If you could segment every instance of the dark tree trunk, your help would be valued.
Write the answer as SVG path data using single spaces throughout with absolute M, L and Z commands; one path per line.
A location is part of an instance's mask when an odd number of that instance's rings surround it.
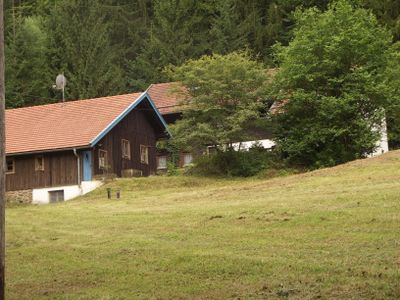
M 6 204 L 5 195 L 5 90 L 4 67 L 4 21 L 3 0 L 0 0 L 0 299 L 3 300 L 5 296 L 5 271 L 4 273 L 5 267 L 5 202 Z

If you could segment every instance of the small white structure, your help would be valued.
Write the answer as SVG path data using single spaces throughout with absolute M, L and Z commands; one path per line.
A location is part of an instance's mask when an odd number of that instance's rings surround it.
M 255 146 L 259 146 L 267 150 L 271 150 L 276 144 L 273 140 L 267 139 L 262 139 L 264 140 L 259 140 L 247 141 L 235 143 L 232 144 L 233 150 L 238 151 L 250 151 L 248 150 Z M 216 150 L 214 146 L 208 146 L 207 148 L 207 152 L 206 152 L 208 155 L 212 153 Z M 223 149 L 227 149 L 226 145 L 225 147 L 224 145 Z
M 368 156 L 369 157 L 375 157 L 383 154 L 387 152 L 389 152 L 389 147 L 388 140 L 387 127 L 386 118 L 384 118 L 380 127 L 379 128 L 375 128 L 372 130 L 377 131 L 381 132 L 380 133 L 380 140 L 376 142 L 376 147 L 373 153 Z
M 237 151 L 247 151 L 251 148 L 257 145 L 258 145 L 265 149 L 272 149 L 276 144 L 273 140 L 267 139 L 262 139 L 264 140 L 248 141 L 243 142 L 239 143 L 236 143 L 232 144 L 234 150 Z
M 102 185 L 102 181 L 82 181 L 80 187 L 79 185 L 65 186 L 46 188 L 37 189 L 33 189 L 32 194 L 32 204 L 46 204 L 54 202 L 67 201 L 77 197 L 88 193 L 94 190 Z

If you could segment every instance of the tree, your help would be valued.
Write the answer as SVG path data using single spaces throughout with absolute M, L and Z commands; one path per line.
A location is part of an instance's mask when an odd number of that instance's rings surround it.
M 246 41 L 244 37 L 240 31 L 237 27 L 241 23 L 239 19 L 239 15 L 236 9 L 235 0 L 227 0 L 223 1 L 216 1 L 215 6 L 215 16 L 213 16 L 211 24 L 210 37 L 211 48 L 213 49 L 213 53 L 222 54 L 226 54 L 235 51 L 243 49 L 246 47 Z
M 106 12 L 100 1 L 96 0 L 91 1 L 81 0 L 73 0 L 69 1 L 63 1 L 56 4 L 53 9 L 47 25 L 50 37 L 53 68 L 54 72 L 64 72 L 68 80 L 66 94 L 69 99 L 79 99 L 114 94 L 120 92 L 125 86 L 123 72 L 120 66 L 120 53 L 119 49 L 111 44 L 111 24 L 106 17 Z
M 392 46 L 392 50 L 389 57 L 390 64 L 387 65 L 385 86 L 389 88 L 391 97 L 388 102 L 386 109 L 386 117 L 388 129 L 389 146 L 393 149 L 400 149 L 400 42 L 398 42 Z
M 396 41 L 400 41 L 400 2 L 397 0 L 360 0 L 364 7 L 371 9 L 376 16 L 378 20 L 382 24 L 388 27 L 391 31 Z
M 270 46 L 272 46 L 278 38 L 279 33 L 281 28 L 283 28 L 282 19 L 282 12 L 278 7 L 273 0 L 262 0 L 258 1 L 246 0 L 235 1 L 235 7 L 241 21 L 237 26 L 241 35 L 245 37 L 247 45 L 252 52 L 264 59 L 267 60 Z
M 260 108 L 265 95 L 264 90 L 268 77 L 263 65 L 251 59 L 246 52 L 235 52 L 227 55 L 220 55 L 204 56 L 196 60 L 191 60 L 178 67 L 171 68 L 170 73 L 173 79 L 181 82 L 188 90 L 187 106 L 184 111 L 182 120 L 178 121 L 172 128 L 174 138 L 179 145 L 192 145 L 193 149 L 208 145 L 232 147 L 232 143 L 243 141 L 249 138 L 247 130 L 260 115 Z
M 6 151 L 5 116 L 5 74 L 4 67 L 5 63 L 4 46 L 4 4 L 3 0 L 0 0 L 0 300 L 5 300 L 5 209 L 6 201 L 5 192 L 6 192 L 5 188 L 6 182 L 5 183 L 6 176 L 5 172 L 6 156 Z
M 18 107 L 51 102 L 51 87 L 53 80 L 48 61 L 48 40 L 40 17 L 26 17 L 28 18 L 17 17 L 15 24 L 13 29 L 9 28 L 6 38 L 7 42 L 5 51 L 7 63 L 6 68 L 6 78 L 7 76 L 6 89 L 7 98 L 6 107 Z
M 378 130 L 382 122 L 383 110 L 390 96 L 385 83 L 385 69 L 388 64 L 388 55 L 391 43 L 391 34 L 379 25 L 375 17 L 367 10 L 353 7 L 347 1 L 341 0 L 332 4 L 326 12 L 322 12 L 315 8 L 297 12 L 294 38 L 287 47 L 276 46 L 277 56 L 281 65 L 276 82 L 276 92 L 281 91 L 278 100 L 284 106 L 273 116 L 277 145 L 282 154 L 292 163 L 315 167 L 334 165 L 362 157 L 372 151 L 379 136 Z
M 149 84 L 166 80 L 166 78 L 161 71 L 165 67 L 170 64 L 175 65 L 179 65 L 183 63 L 188 59 L 192 58 L 196 59 L 205 54 L 210 54 L 209 31 L 214 10 L 214 6 L 205 0 L 200 1 L 190 0 L 181 1 L 177 0 L 156 0 L 153 8 L 154 14 L 153 20 L 149 30 L 148 39 L 144 41 L 142 51 L 135 60 L 131 61 L 130 65 L 131 85 L 141 89 L 147 88 Z
M 110 26 L 110 38 L 112 45 L 115 45 L 119 49 L 121 56 L 121 66 L 123 67 L 127 61 L 136 59 L 149 33 L 150 22 L 152 18 L 152 0 L 102 0 L 102 10 L 106 15 L 107 20 L 113 26 Z

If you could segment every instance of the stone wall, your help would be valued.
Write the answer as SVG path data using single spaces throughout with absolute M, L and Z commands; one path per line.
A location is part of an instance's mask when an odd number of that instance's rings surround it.
M 11 191 L 6 193 L 6 198 L 7 204 L 28 204 L 32 203 L 32 190 L 22 190 L 18 191 Z

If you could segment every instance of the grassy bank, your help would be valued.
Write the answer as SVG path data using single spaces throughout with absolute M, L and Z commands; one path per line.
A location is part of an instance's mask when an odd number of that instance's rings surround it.
M 198 299 L 273 299 L 277 298 L 304 299 L 400 299 L 400 152 L 394 152 L 379 158 L 359 161 L 334 168 L 304 174 L 272 179 L 223 180 L 189 177 L 158 177 L 116 181 L 106 187 L 121 189 L 122 200 L 107 200 L 105 187 L 77 200 L 55 205 L 7 208 L 7 295 L 9 299 L 185 299 L 189 298 Z

